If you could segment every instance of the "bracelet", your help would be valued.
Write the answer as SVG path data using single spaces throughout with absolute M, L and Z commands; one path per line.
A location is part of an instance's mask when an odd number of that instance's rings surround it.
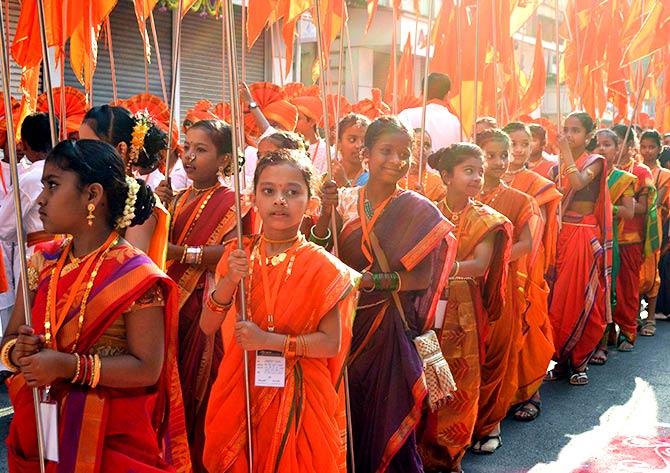
M 80 382 L 78 381 L 81 371 L 81 360 L 80 355 L 76 354 L 74 354 L 74 355 L 76 359 L 76 368 L 75 373 L 73 377 L 70 382 L 73 384 Z
M 214 296 L 214 292 L 213 290 L 205 300 L 206 306 L 209 310 L 215 313 L 223 314 L 227 313 L 230 308 L 231 308 L 233 303 L 234 297 L 226 304 L 222 304 L 215 300 Z
M 101 359 L 98 354 L 95 354 L 93 358 L 93 373 L 92 380 L 90 386 L 92 389 L 97 387 L 100 379 L 101 369 Z
M 300 357 L 304 358 L 307 357 L 307 345 L 304 334 L 298 337 L 298 343 L 301 348 L 301 353 Z
M 375 289 L 374 285 L 372 288 L 366 289 L 361 288 L 361 289 L 363 292 L 370 293 L 374 291 Z M 366 273 L 371 274 L 371 275 L 373 279 L 373 284 L 374 282 L 374 276 L 366 270 L 365 269 L 362 273 L 361 282 L 363 278 L 363 277 Z
M 90 370 L 88 357 L 84 355 L 79 355 L 77 356 L 81 356 L 82 364 L 83 369 L 80 378 L 78 379 L 78 383 L 83 385 L 86 381 L 88 374 Z
M 19 372 L 19 367 L 12 362 L 11 357 L 11 353 L 17 342 L 18 338 L 13 338 L 4 344 L 0 353 L 0 359 L 7 369 L 12 372 Z
M 316 244 L 320 244 L 329 242 L 332 237 L 332 233 L 330 229 L 331 228 L 327 228 L 327 233 L 325 237 L 318 237 L 314 232 L 316 225 L 313 225 L 310 230 L 310 232 L 309 241 L 310 241 Z
M 394 272 L 395 276 L 397 280 L 397 287 L 395 288 L 395 292 L 400 292 L 402 287 L 402 281 L 399 273 L 398 272 Z
M 180 263 L 184 265 L 185 261 L 187 254 L 188 250 L 188 246 L 186 245 L 184 245 L 182 255 L 180 259 Z
M 296 357 L 297 349 L 297 341 L 296 337 L 292 336 L 287 336 L 287 339 L 285 343 L 285 349 L 284 356 L 287 358 L 292 358 Z
M 202 263 L 203 258 L 204 254 L 204 246 L 199 246 L 197 248 L 195 265 L 201 265 Z
M 619 211 L 619 206 L 615 205 L 613 207 L 613 216 L 617 216 Z
M 460 263 L 459 261 L 455 261 L 454 266 L 455 264 L 455 268 L 453 274 L 449 277 L 456 277 L 459 272 L 460 268 Z
M 282 356 L 286 358 L 288 353 L 289 346 L 290 340 L 290 336 L 286 334 L 282 351 Z

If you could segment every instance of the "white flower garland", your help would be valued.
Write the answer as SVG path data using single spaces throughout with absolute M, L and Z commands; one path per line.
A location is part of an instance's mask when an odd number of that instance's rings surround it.
M 140 188 L 140 186 L 136 179 L 130 176 L 126 176 L 126 183 L 128 186 L 128 192 L 125 203 L 123 215 L 119 216 L 116 221 L 118 229 L 123 229 L 130 226 L 135 216 L 135 205 L 137 201 L 137 194 Z

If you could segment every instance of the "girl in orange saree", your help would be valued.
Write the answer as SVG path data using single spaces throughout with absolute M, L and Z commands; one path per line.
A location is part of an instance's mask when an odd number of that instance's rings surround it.
M 248 472 L 247 439 L 243 361 L 243 349 L 248 351 L 251 369 L 251 404 L 254 471 L 309 472 L 346 472 L 346 427 L 343 378 L 344 362 L 350 346 L 351 330 L 356 298 L 355 281 L 359 275 L 317 245 L 306 241 L 298 231 L 312 193 L 315 176 L 311 163 L 304 154 L 282 150 L 265 154 L 257 164 L 254 180 L 254 199 L 263 223 L 263 234 L 244 239 L 244 251 L 229 243 L 217 269 L 218 281 L 206 304 L 200 323 L 206 334 L 223 330 L 226 352 L 212 390 L 207 412 L 204 464 L 210 473 Z M 244 280 L 247 298 L 247 321 L 235 320 L 240 308 L 239 299 L 231 311 L 240 280 Z M 284 367 L 271 384 L 258 367 L 270 358 Z
M 479 401 L 479 412 L 474 434 L 477 441 L 473 447 L 473 453 L 492 453 L 501 446 L 500 425 L 513 403 L 518 387 L 519 356 L 529 325 L 527 318 L 528 307 L 525 291 L 527 284 L 520 284 L 519 268 L 532 267 L 540 240 L 542 219 L 536 203 L 531 197 L 506 185 L 501 179 L 508 170 L 510 139 L 506 133 L 498 129 L 490 129 L 477 135 L 477 142 L 486 154 L 483 192 L 479 196 L 480 201 L 488 205 L 504 215 L 511 221 L 514 227 L 509 273 L 506 290 L 507 304 L 499 319 L 492 325 L 486 343 L 486 356 L 482 364 L 482 383 Z
M 53 421 L 58 418 L 57 439 L 58 463 L 47 461 L 47 472 L 58 472 L 189 471 L 190 465 L 176 365 L 176 287 L 148 257 L 124 241 L 116 231 L 140 223 L 150 216 L 154 195 L 132 178 L 124 176 L 123 163 L 112 147 L 99 141 L 81 140 L 77 143 L 65 141 L 56 146 L 47 159 L 43 174 L 44 189 L 38 200 L 41 218 L 48 232 L 73 235 L 64 241 L 45 244 L 31 257 L 27 283 L 30 290 L 34 328 L 23 325 L 23 304 L 20 296 L 2 348 L 2 359 L 20 373 L 10 379 L 9 390 L 15 413 L 7 440 L 10 472 L 39 472 L 37 442 L 31 387 L 37 387 L 45 400 L 55 403 Z
M 362 472 L 397 472 L 410 473 L 423 471 L 416 443 L 416 432 L 427 392 L 422 362 L 412 340 L 434 326 L 433 319 L 439 298 L 446 283 L 456 248 L 450 232 L 453 227 L 429 200 L 412 191 L 404 191 L 398 187 L 408 170 L 412 146 L 411 132 L 394 117 L 386 116 L 373 121 L 366 132 L 363 156 L 369 161 L 370 179 L 364 187 L 343 189 L 339 197 L 337 213 L 344 223 L 338 239 L 340 256 L 345 263 L 363 273 L 361 284 L 362 291 L 354 323 L 352 345 L 348 363 L 356 470 Z M 316 236 L 325 238 L 332 207 L 326 206 L 315 229 Z
M 556 367 L 547 374 L 546 380 L 551 381 L 569 376 L 571 385 L 584 385 L 588 383 L 586 365 L 602 337 L 608 317 L 612 243 L 612 206 L 607 185 L 606 166 L 603 156 L 586 154 L 586 145 L 594 128 L 593 120 L 587 113 L 575 112 L 566 117 L 563 133 L 559 136 L 563 174 L 561 178 L 564 191 L 562 228 L 559 234 L 555 272 L 549 304 L 549 313 L 554 335 Z
M 505 304 L 506 279 L 509 266 L 512 236 L 512 226 L 508 219 L 493 209 L 474 200 L 481 190 L 483 171 L 483 152 L 474 144 L 458 143 L 430 155 L 429 164 L 441 173 L 448 190 L 446 198 L 438 203 L 438 207 L 446 217 L 455 223 L 458 247 L 455 263 L 451 272 L 447 300 L 446 293 L 442 295 L 441 308 L 436 312 L 435 326 L 444 356 L 452 368 L 457 388 L 453 398 L 435 412 L 429 413 L 425 419 L 420 438 L 420 450 L 425 467 L 429 470 L 461 472 L 461 461 L 471 441 L 477 416 L 481 381 L 480 366 L 484 359 L 485 342 L 491 323 L 499 319 Z
M 540 414 L 541 404 L 539 390 L 554 352 L 553 338 L 548 313 L 549 288 L 545 278 L 548 268 L 554 264 L 556 249 L 556 241 L 558 234 L 558 208 L 562 196 L 553 182 L 526 168 L 530 156 L 531 144 L 533 137 L 530 130 L 524 123 L 512 122 L 502 129 L 511 137 L 511 159 L 508 171 L 503 179 L 509 186 L 532 197 L 540 208 L 543 220 L 542 228 L 538 230 L 542 237 L 534 264 L 530 258 L 521 258 L 519 262 L 519 285 L 524 288 L 528 303 L 523 325 L 523 340 L 518 362 L 518 389 L 513 402 L 517 405 L 514 415 L 515 419 L 521 421 L 532 421 Z
M 163 200 L 171 202 L 170 207 L 172 222 L 167 253 L 168 265 L 167 274 L 179 285 L 179 341 L 178 364 L 183 389 L 187 428 L 195 471 L 206 471 L 202 465 L 202 451 L 204 444 L 204 429 L 205 413 L 210 391 L 223 355 L 223 348 L 220 333 L 206 335 L 199 329 L 199 321 L 203 306 L 204 294 L 208 274 L 212 272 L 224 251 L 223 243 L 233 237 L 236 219 L 233 190 L 220 184 L 219 176 L 230 175 L 232 154 L 231 131 L 229 126 L 218 120 L 199 121 L 189 128 L 186 134 L 184 164 L 188 178 L 193 181 L 193 185 L 172 197 L 171 189 L 164 180 L 156 191 Z M 247 201 L 242 208 L 246 232 L 250 230 L 250 220 L 247 215 L 250 205 Z

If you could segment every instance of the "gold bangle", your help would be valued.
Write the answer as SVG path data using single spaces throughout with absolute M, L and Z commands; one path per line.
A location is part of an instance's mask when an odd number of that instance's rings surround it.
M 12 372 L 17 372 L 21 369 L 11 361 L 11 353 L 17 342 L 18 338 L 13 338 L 4 344 L 0 353 L 0 359 L 7 369 Z
M 100 379 L 101 369 L 101 359 L 98 354 L 94 354 L 93 371 L 93 376 L 92 381 L 90 386 L 92 389 L 97 387 L 98 384 Z
M 74 384 L 78 382 L 78 380 L 81 370 L 81 359 L 79 355 L 75 353 L 76 363 L 76 368 L 75 373 L 73 377 L 70 382 Z
M 233 297 L 229 303 L 223 304 L 215 300 L 214 295 L 214 291 L 213 290 L 206 299 L 206 304 L 207 308 L 213 312 L 221 314 L 227 313 L 232 306 L 234 297 Z
M 455 277 L 458 275 L 460 268 L 460 263 L 459 261 L 455 261 L 455 269 L 453 273 L 450 277 Z

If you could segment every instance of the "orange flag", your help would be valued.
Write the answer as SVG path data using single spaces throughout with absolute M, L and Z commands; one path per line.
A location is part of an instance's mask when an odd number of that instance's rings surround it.
M 656 107 L 657 111 L 657 116 L 656 125 L 662 132 L 670 132 L 670 46 L 666 48 L 663 54 L 663 59 L 662 63 L 664 64 L 663 81 Z
M 613 123 L 619 123 L 626 118 L 628 108 L 628 95 L 626 85 L 628 78 L 629 67 L 620 65 L 623 54 L 622 40 L 624 21 L 626 14 L 625 10 L 628 6 L 626 1 L 616 0 L 612 2 L 611 20 L 608 25 L 609 35 L 607 41 L 607 94 L 609 100 L 617 110 Z
M 654 5 L 651 11 L 646 18 L 640 29 L 632 39 L 624 55 L 623 64 L 629 64 L 637 60 L 647 57 L 668 44 L 670 40 L 670 0 L 658 0 Z
M 70 63 L 75 75 L 81 84 L 85 86 L 86 90 L 89 90 L 92 84 L 92 79 L 97 63 L 97 39 L 103 22 L 109 15 L 116 4 L 116 0 L 78 0 L 81 6 L 74 30 L 70 39 Z
M 247 39 L 248 47 L 252 48 L 255 43 L 258 39 L 263 31 L 269 20 L 277 8 L 278 4 L 278 0 L 249 0 L 248 4 L 247 25 L 246 23 L 247 33 Z
M 540 106 L 546 87 L 546 67 L 542 44 L 542 29 L 541 24 L 538 24 L 534 54 L 534 60 L 532 74 L 529 84 L 517 110 L 517 114 L 529 114 Z
M 39 64 L 42 58 L 41 38 L 36 1 L 23 1 L 18 22 L 11 49 L 12 56 L 17 64 L 23 67 L 33 67 Z M 45 0 L 44 5 L 47 40 L 48 46 L 58 46 L 62 47 L 67 35 L 62 34 L 62 8 L 60 0 Z
M 403 97 L 414 96 L 414 60 L 412 52 L 411 37 L 409 32 L 404 46 L 402 55 L 398 63 L 398 70 L 393 74 L 390 73 L 387 79 L 385 91 L 385 99 L 386 103 L 392 103 L 393 99 L 393 75 L 395 75 L 397 82 L 398 100 Z M 393 64 L 391 60 L 391 69 Z
M 136 18 L 138 23 L 139 32 L 142 39 L 144 50 L 144 54 L 146 62 L 149 63 L 151 54 L 150 38 L 146 27 L 146 23 L 152 11 L 156 5 L 158 0 L 133 0 Z

